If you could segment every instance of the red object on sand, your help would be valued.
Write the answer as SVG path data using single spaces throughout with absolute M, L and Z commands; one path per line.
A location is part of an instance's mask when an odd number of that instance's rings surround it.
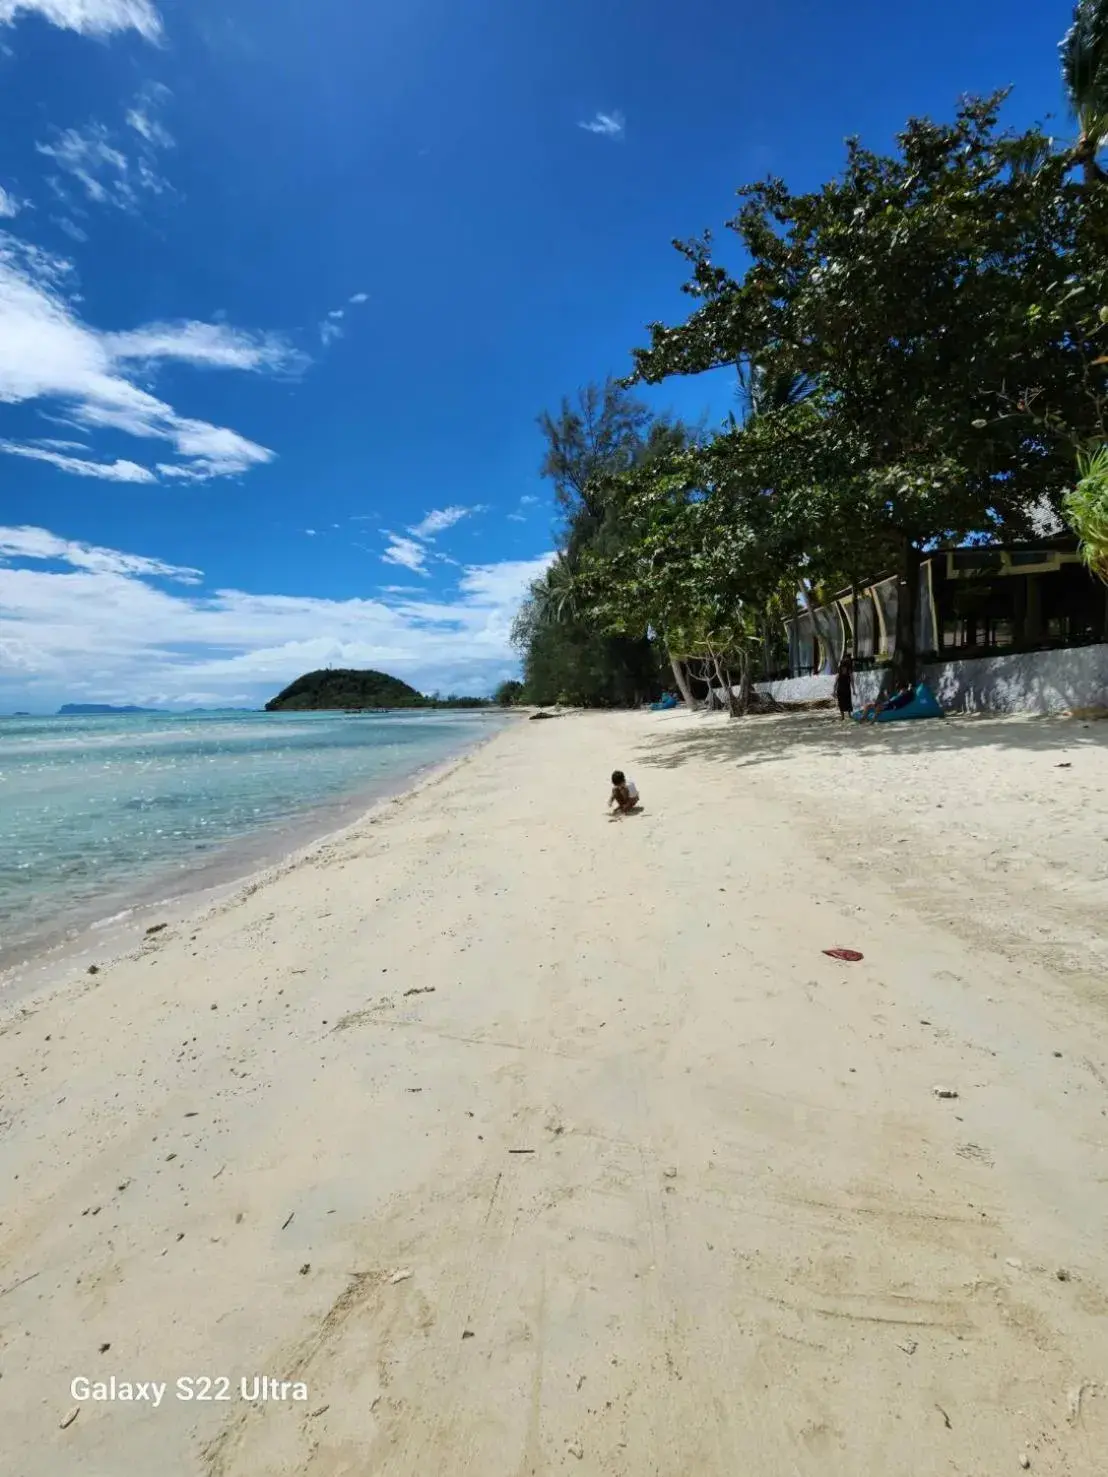
M 863 960 L 864 957 L 862 953 L 854 950 L 842 948 L 832 948 L 821 951 L 826 955 L 833 958 L 849 962 L 857 962 Z

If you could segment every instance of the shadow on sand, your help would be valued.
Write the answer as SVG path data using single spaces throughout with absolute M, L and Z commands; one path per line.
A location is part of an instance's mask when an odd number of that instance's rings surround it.
M 923 754 L 944 751 L 1000 749 L 1047 753 L 1083 747 L 1108 747 L 1108 721 L 1069 716 L 1015 717 L 954 715 L 943 718 L 872 726 L 840 721 L 836 713 L 812 712 L 798 714 L 778 714 L 733 720 L 704 716 L 700 722 L 676 724 L 669 732 L 656 727 L 639 763 L 673 769 L 689 761 L 731 763 L 744 767 L 786 761 L 798 754 L 837 756 L 847 747 L 875 755 L 880 749 L 902 754 Z

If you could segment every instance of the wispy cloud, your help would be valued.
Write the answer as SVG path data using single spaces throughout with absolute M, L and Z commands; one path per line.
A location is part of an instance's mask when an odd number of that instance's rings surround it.
M 70 239 L 79 244 L 84 244 L 89 240 L 88 233 L 74 222 L 66 217 L 53 217 L 54 221 L 59 227 Z
M 78 182 L 86 199 L 96 204 L 108 205 L 130 213 L 137 211 L 143 191 L 158 196 L 168 190 L 168 184 L 157 172 L 150 161 L 144 158 L 133 161 L 115 145 L 107 128 L 100 123 L 91 123 L 83 129 L 70 128 L 58 134 L 54 142 L 36 144 L 37 153 L 53 161 L 61 171 Z M 63 199 L 66 193 L 59 180 L 55 179 L 55 187 Z
M 328 312 L 326 317 L 320 322 L 318 331 L 322 345 L 327 346 L 345 336 L 344 321 L 346 317 L 346 304 Z M 360 305 L 368 300 L 368 294 L 359 291 L 347 300 L 348 304 Z
M 388 534 L 388 544 L 381 556 L 382 562 L 406 568 L 415 573 L 423 575 L 427 573 L 426 568 L 427 552 L 423 545 L 411 538 Z
M 465 568 L 449 593 L 433 600 L 408 587 L 394 586 L 375 599 L 329 600 L 204 588 L 200 572 L 145 556 L 69 541 L 41 528 L 0 528 L 0 628 L 3 632 L 4 661 L 0 669 L 0 706 L 47 707 L 83 696 L 111 702 L 181 703 L 262 702 L 303 671 L 322 666 L 369 666 L 395 672 L 422 689 L 487 690 L 515 667 L 509 641 L 512 619 L 530 583 L 541 575 L 552 556 Z
M 158 109 L 164 105 L 171 96 L 169 89 L 159 84 L 151 84 L 142 92 L 126 115 L 126 124 L 152 147 L 166 149 L 174 146 L 175 141 L 157 116 Z
M 17 199 L 8 191 L 0 185 L 0 218 L 13 218 L 18 215 L 23 206 L 23 202 Z
M 429 539 L 450 528 L 471 514 L 481 511 L 480 507 L 469 507 L 454 505 L 445 508 L 428 512 L 418 524 L 409 527 L 408 532 L 417 539 Z
M 58 452 L 32 442 L 17 442 L 0 438 L 0 451 L 48 463 L 62 470 L 76 475 L 120 482 L 137 483 L 153 483 L 157 481 L 155 474 L 147 468 L 130 461 L 119 459 L 111 463 L 100 463 Z
M 101 335 L 101 341 L 116 362 L 138 361 L 148 363 L 165 359 L 172 359 L 202 367 L 274 372 L 303 369 L 309 361 L 278 334 L 254 333 L 224 324 L 187 321 L 175 324 L 165 323 L 151 324 L 135 330 Z
M 619 138 L 624 135 L 626 127 L 626 121 L 623 113 L 617 110 L 610 113 L 598 111 L 591 120 L 579 122 L 578 126 L 582 129 L 593 134 L 613 138 Z
M 535 495 L 525 494 L 520 497 L 517 509 L 507 515 L 509 521 L 524 523 L 528 521 L 530 510 L 540 503 L 540 499 Z
M 267 337 L 239 334 L 223 325 L 159 325 L 122 334 L 102 334 L 82 322 L 65 294 L 72 281 L 72 265 L 0 232 L 0 403 L 40 402 L 84 431 L 115 430 L 140 439 L 169 443 L 181 461 L 159 463 L 152 470 L 167 479 L 192 481 L 240 473 L 272 460 L 274 453 L 229 429 L 183 415 L 129 378 L 128 365 L 137 357 L 147 366 L 158 358 L 179 357 L 202 366 L 273 368 L 274 347 Z M 102 475 L 67 466 L 79 475 Z
M 158 40 L 162 31 L 161 20 L 154 6 L 147 0 L 0 0 L 0 24 L 13 24 L 22 15 L 37 14 L 55 26 L 91 36 L 105 36 L 117 31 L 133 29 L 150 41 Z
M 172 138 L 156 116 L 156 111 L 171 94 L 161 86 L 145 88 L 126 115 L 126 124 L 138 137 L 130 142 L 138 147 L 135 154 L 125 152 L 126 139 L 97 120 L 80 127 L 58 131 L 52 142 L 37 142 L 36 151 L 53 162 L 62 173 L 78 183 L 87 201 L 135 214 L 144 196 L 161 196 L 171 188 L 158 170 L 157 151 L 174 146 Z M 63 181 L 56 176 L 50 182 L 63 201 L 68 196 Z
M 73 569 L 102 574 L 164 578 L 187 584 L 198 584 L 202 578 L 201 572 L 195 569 L 62 538 L 44 529 L 31 526 L 0 527 L 0 563 L 8 563 L 16 559 L 62 563 Z

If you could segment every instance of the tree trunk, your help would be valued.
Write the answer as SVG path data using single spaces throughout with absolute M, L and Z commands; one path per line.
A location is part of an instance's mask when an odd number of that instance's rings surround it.
M 717 678 L 725 695 L 728 711 L 731 717 L 741 716 L 734 693 L 729 670 L 721 658 L 709 647 L 709 655 L 711 663 L 715 670 Z
M 854 664 L 858 661 L 859 653 L 858 608 L 858 586 L 856 580 L 852 580 L 851 587 L 851 603 L 852 607 L 851 620 L 852 629 L 851 646 L 851 653 Z
M 739 716 L 745 716 L 749 713 L 753 688 L 753 677 L 751 653 L 745 650 L 740 653 L 740 690 L 738 700 Z
M 729 665 L 724 662 L 723 667 L 723 674 L 725 679 L 729 714 L 732 719 L 744 716 L 746 709 L 742 706 L 740 698 L 736 696 Z
M 920 584 L 921 554 L 909 536 L 904 535 L 902 540 L 900 579 L 899 579 L 893 671 L 898 688 L 917 679 L 916 623 Z
M 696 703 L 688 682 L 684 661 L 671 655 L 669 659 L 675 682 L 685 704 L 691 710 L 695 710 Z

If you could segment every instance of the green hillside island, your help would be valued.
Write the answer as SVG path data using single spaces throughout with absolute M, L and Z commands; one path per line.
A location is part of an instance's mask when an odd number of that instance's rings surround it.
M 488 698 L 425 696 L 400 679 L 374 670 L 338 669 L 328 668 L 310 672 L 299 677 L 265 705 L 265 711 L 350 711 L 408 709 L 475 708 L 490 706 Z

